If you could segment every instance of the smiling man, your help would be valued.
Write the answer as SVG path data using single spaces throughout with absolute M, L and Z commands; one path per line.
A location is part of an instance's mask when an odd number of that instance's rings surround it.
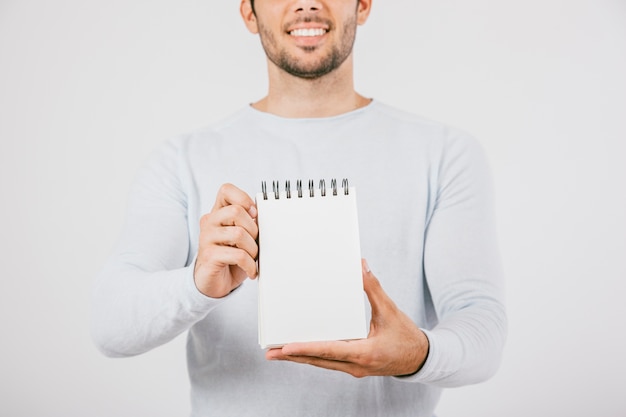
M 323 7 L 321 3 L 309 7 L 308 13 L 292 14 L 279 13 L 280 5 L 276 4 L 268 11 L 263 3 L 258 12 L 252 3 L 242 4 L 242 14 L 250 31 L 260 34 L 261 41 L 268 59 L 278 69 L 285 71 L 293 76 L 311 79 L 321 77 L 340 67 L 351 55 L 356 33 L 357 22 L 363 24 L 369 12 L 369 6 L 357 3 L 358 9 L 356 15 L 353 5 L 345 2 L 333 12 L 340 13 L 332 19 L 328 16 L 330 11 L 322 11 Z M 274 22 L 272 18 L 283 17 L 280 21 Z
M 188 330 L 187 349 L 193 416 L 433 416 L 442 388 L 482 382 L 497 370 L 506 333 L 502 275 L 495 235 L 491 177 L 479 143 L 463 132 L 404 112 L 356 93 L 353 83 L 353 46 L 358 25 L 365 24 L 371 9 L 371 0 L 243 0 L 239 6 L 246 28 L 259 36 L 267 57 L 269 87 L 267 95 L 226 119 L 199 131 L 168 141 L 150 160 L 137 178 L 131 197 L 126 225 L 118 246 L 99 275 L 94 288 L 93 338 L 98 346 L 108 356 L 129 356 L 146 352 Z M 262 352 L 257 345 L 257 213 L 253 198 L 263 179 L 347 178 L 359 187 L 359 220 L 363 261 L 363 285 L 371 307 L 370 331 L 366 340 L 296 343 Z

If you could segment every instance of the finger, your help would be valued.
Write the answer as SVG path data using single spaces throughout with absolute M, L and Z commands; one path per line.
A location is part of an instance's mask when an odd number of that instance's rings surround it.
M 245 250 L 238 248 L 227 246 L 215 246 L 211 252 L 211 260 L 213 263 L 223 267 L 232 265 L 241 268 L 246 273 L 248 277 L 253 278 L 257 276 L 256 262 Z
M 356 377 L 363 377 L 370 374 L 366 369 L 357 364 L 347 362 L 331 360 L 316 357 L 300 356 L 291 356 L 283 355 L 269 358 L 268 359 L 274 360 L 281 360 L 310 365 L 326 369 L 344 372 Z
M 292 356 L 313 357 L 336 361 L 349 362 L 356 362 L 362 355 L 363 350 L 361 346 L 363 341 L 357 340 L 355 341 L 334 341 L 320 342 L 298 343 L 293 343 L 283 346 L 281 353 L 286 356 Z
M 249 195 L 234 185 L 226 183 L 221 186 L 217 194 L 215 203 L 213 207 L 212 211 L 216 211 L 223 207 L 234 205 L 240 206 L 244 208 L 252 218 L 256 218 L 257 213 L 255 203 Z
M 203 216 L 200 222 L 200 228 L 205 229 L 210 227 L 217 228 L 224 226 L 239 226 L 246 230 L 248 234 L 250 234 L 253 239 L 256 239 L 258 232 L 258 227 L 255 221 L 243 207 L 236 205 L 232 205 L 223 207 Z
M 267 360 L 285 360 L 286 358 L 284 354 L 282 352 L 282 348 L 271 348 L 266 351 L 265 356 Z
M 243 228 L 238 226 L 219 227 L 213 237 L 212 243 L 219 245 L 228 246 L 243 249 L 254 259 L 256 259 L 258 252 L 258 246 L 255 239 Z

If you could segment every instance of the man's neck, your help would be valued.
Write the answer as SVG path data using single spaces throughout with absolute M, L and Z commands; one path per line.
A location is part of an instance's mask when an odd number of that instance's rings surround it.
M 372 101 L 360 95 L 354 90 L 351 59 L 348 59 L 344 64 L 332 72 L 316 79 L 305 79 L 290 75 L 270 63 L 269 68 L 269 90 L 267 96 L 252 105 L 255 109 L 287 118 L 311 118 L 330 117 L 349 112 L 365 106 Z

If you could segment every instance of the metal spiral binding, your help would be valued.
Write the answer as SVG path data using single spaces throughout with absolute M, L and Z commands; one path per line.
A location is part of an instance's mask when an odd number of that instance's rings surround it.
M 275 199 L 279 199 L 279 181 L 273 181 L 273 190 L 275 198 Z
M 280 198 L 280 185 L 279 181 L 272 181 L 272 188 L 275 200 Z M 302 180 L 297 180 L 296 184 L 297 198 L 303 198 Z M 292 198 L 291 189 L 291 184 L 288 179 L 285 183 L 285 192 L 286 198 L 290 199 Z M 319 188 L 321 196 L 326 196 L 326 183 L 324 179 L 319 180 Z M 315 189 L 314 182 L 311 178 L 308 183 L 309 193 L 309 197 L 315 197 Z M 332 190 L 332 195 L 336 197 L 338 188 L 336 179 L 331 179 L 330 183 L 330 187 Z M 349 195 L 349 186 L 348 179 L 344 178 L 342 181 L 343 195 Z M 262 181 L 261 184 L 262 195 L 264 200 L 268 200 L 267 186 L 266 181 Z
M 319 183 L 319 187 L 321 194 L 321 196 L 326 196 L 326 189 L 325 180 L 323 179 L 321 179 Z
M 302 182 L 301 180 L 297 180 L 297 192 L 298 198 L 302 198 Z

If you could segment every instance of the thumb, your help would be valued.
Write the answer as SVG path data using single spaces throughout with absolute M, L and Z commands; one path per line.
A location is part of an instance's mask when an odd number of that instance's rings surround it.
M 362 273 L 364 290 L 371 306 L 372 314 L 372 318 L 385 314 L 389 308 L 394 306 L 393 302 L 384 291 L 379 281 L 371 271 L 365 259 L 362 259 Z

